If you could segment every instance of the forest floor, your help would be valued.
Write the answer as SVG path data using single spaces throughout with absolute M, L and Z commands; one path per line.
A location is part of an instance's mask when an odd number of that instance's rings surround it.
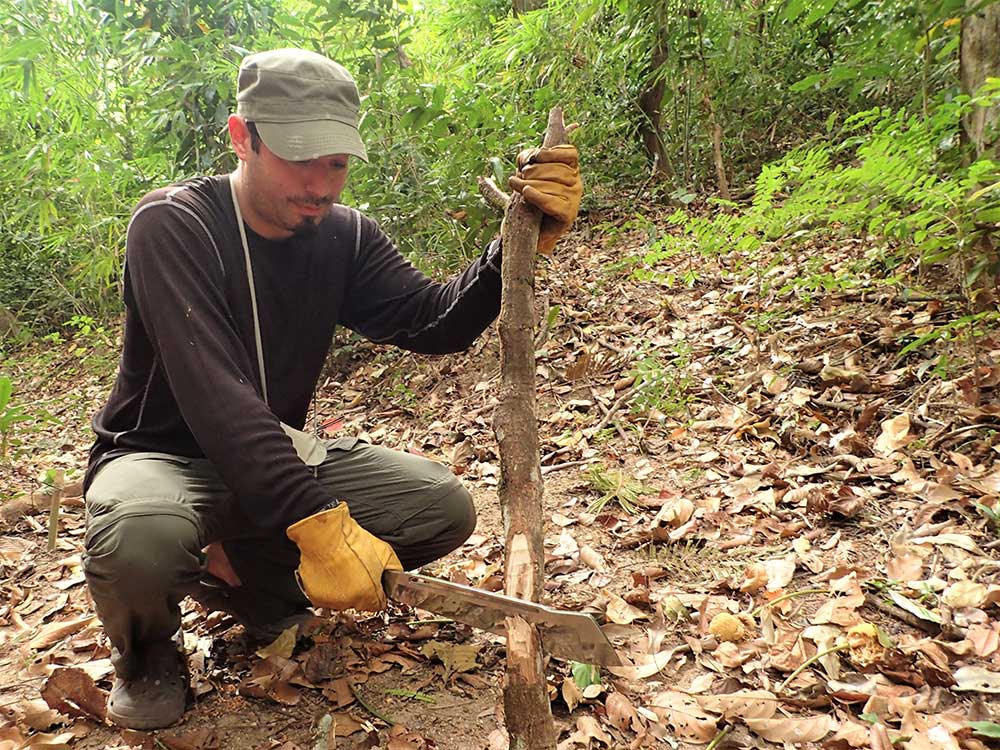
M 983 748 L 998 735 L 1000 679 L 1000 412 L 997 332 L 934 338 L 967 312 L 942 273 L 890 286 L 856 271 L 871 249 L 863 240 L 841 240 L 749 261 L 735 252 L 707 258 L 694 252 L 643 266 L 644 250 L 670 226 L 663 216 L 607 215 L 583 223 L 539 269 L 537 358 L 539 417 L 545 484 L 546 595 L 549 605 L 593 613 L 622 656 L 623 666 L 602 669 L 551 659 L 547 671 L 560 749 L 688 746 L 869 748 Z M 18 385 L 13 400 L 31 419 L 15 423 L 0 479 L 0 748 L 279 748 L 283 750 L 345 748 L 488 750 L 503 748 L 504 639 L 398 606 L 377 617 L 344 613 L 316 618 L 306 637 L 254 651 L 232 620 L 185 600 L 183 621 L 194 703 L 180 725 L 156 733 L 120 731 L 104 721 L 103 708 L 111 677 L 108 649 L 85 587 L 80 558 L 84 519 L 79 483 L 90 438 L 87 422 L 113 382 L 116 332 L 88 331 L 23 350 L 2 366 Z M 499 343 L 492 329 L 466 354 L 430 359 L 340 338 L 317 401 L 323 431 L 352 435 L 447 462 L 474 492 L 479 528 L 463 547 L 423 572 L 495 591 L 502 584 L 503 534 L 497 495 L 499 464 L 491 422 L 498 394 Z M 57 469 L 65 476 L 55 549 L 47 548 L 51 484 Z

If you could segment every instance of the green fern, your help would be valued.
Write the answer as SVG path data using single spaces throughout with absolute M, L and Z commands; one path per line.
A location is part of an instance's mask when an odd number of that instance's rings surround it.
M 876 108 L 855 114 L 846 120 L 835 138 L 827 138 L 796 148 L 779 161 L 763 167 L 756 181 L 754 198 L 746 210 L 721 212 L 709 217 L 676 213 L 670 220 L 683 231 L 662 238 L 641 260 L 648 269 L 692 244 L 705 256 L 737 252 L 748 260 L 743 273 L 763 276 L 769 268 L 758 268 L 759 251 L 766 245 L 779 249 L 771 264 L 810 240 L 873 235 L 885 245 L 924 264 L 938 263 L 973 247 L 984 232 L 995 231 L 1000 219 L 1000 165 L 983 157 L 964 168 L 959 143 L 960 118 L 976 103 L 986 105 L 1000 103 L 1000 87 L 988 86 L 974 99 L 966 96 L 938 104 L 928 117 Z M 828 280 L 817 277 L 795 280 L 799 288 L 829 288 Z M 973 258 L 971 273 L 962 283 L 968 283 L 991 259 Z

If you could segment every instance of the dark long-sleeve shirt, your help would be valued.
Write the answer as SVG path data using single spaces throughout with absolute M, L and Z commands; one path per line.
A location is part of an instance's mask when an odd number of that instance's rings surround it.
M 88 478 L 109 458 L 131 451 L 152 451 L 210 459 L 251 519 L 266 529 L 283 527 L 334 501 L 298 457 L 278 421 L 301 429 L 338 322 L 374 341 L 390 343 L 419 353 L 438 354 L 463 350 L 496 318 L 500 303 L 499 244 L 496 240 L 463 272 L 447 283 L 435 283 L 405 260 L 375 222 L 346 207 L 335 205 L 312 236 L 277 240 L 264 239 L 246 226 L 258 310 L 268 401 L 263 399 L 246 265 L 230 192 L 228 176 L 200 178 L 147 194 L 137 206 L 128 230 L 124 278 L 125 326 L 120 369 L 108 402 L 92 419 L 97 438 L 92 450 Z

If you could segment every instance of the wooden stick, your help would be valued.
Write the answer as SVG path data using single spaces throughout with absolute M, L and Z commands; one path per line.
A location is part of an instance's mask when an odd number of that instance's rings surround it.
M 51 490 L 49 514 L 48 541 L 48 550 L 51 551 L 55 550 L 57 542 L 59 513 L 64 481 L 64 469 L 57 469 L 54 473 L 54 480 Z
M 501 470 L 499 492 L 506 539 L 505 593 L 538 602 L 543 592 L 544 568 L 542 496 L 543 490 L 537 422 L 534 345 L 534 274 L 541 213 L 515 192 L 507 207 L 502 236 L 502 302 L 498 326 L 501 344 L 501 389 L 493 426 L 498 441 Z M 557 734 L 553 722 L 544 672 L 542 646 L 536 627 L 517 617 L 507 619 L 507 666 L 504 693 L 505 719 L 510 739 L 510 750 L 555 750 Z M 555 107 L 550 113 L 543 146 L 550 147 L 566 142 L 562 111 Z
M 375 717 L 381 720 L 391 726 L 395 725 L 397 722 L 387 715 L 380 712 L 372 705 L 363 698 L 355 684 L 348 682 L 351 691 L 359 705 Z
M 598 424 L 593 427 L 586 430 L 584 434 L 589 438 L 600 432 L 613 418 L 616 413 L 625 402 L 633 393 L 633 388 L 628 387 L 605 412 L 604 416 Z

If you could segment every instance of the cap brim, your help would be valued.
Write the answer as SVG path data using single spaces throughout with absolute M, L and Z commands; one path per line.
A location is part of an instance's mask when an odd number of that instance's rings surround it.
M 350 125 L 334 120 L 313 120 L 289 123 L 265 122 L 256 121 L 257 129 L 265 145 L 280 158 L 290 161 L 303 161 L 336 154 L 348 154 L 368 162 L 366 149 L 356 129 Z

